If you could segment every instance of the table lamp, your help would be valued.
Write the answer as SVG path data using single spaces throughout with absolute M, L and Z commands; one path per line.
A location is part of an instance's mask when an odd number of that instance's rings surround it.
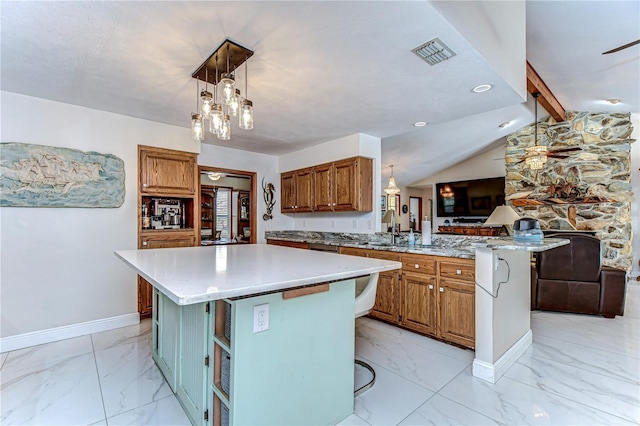
M 514 209 L 510 206 L 502 205 L 497 207 L 496 207 L 489 217 L 485 222 L 486 225 L 502 225 L 501 229 L 500 234 L 504 236 L 503 231 L 508 235 L 513 235 L 513 222 L 521 218 Z

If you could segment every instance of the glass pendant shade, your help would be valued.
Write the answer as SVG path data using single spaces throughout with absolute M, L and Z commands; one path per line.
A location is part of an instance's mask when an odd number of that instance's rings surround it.
M 397 187 L 394 176 L 393 175 L 393 166 L 390 166 L 391 170 L 391 174 L 388 185 L 384 190 L 385 193 L 389 195 L 396 195 L 400 193 L 401 192 L 399 188 Z
M 232 101 L 232 100 L 235 95 L 235 82 L 233 74 L 229 73 L 223 73 L 221 77 L 220 83 L 222 84 L 222 104 L 229 105 Z
M 193 140 L 202 141 L 204 137 L 202 116 L 196 113 L 192 113 L 191 117 L 192 117 L 191 123 L 192 137 Z
M 239 123 L 239 127 L 245 130 L 249 130 L 253 129 L 254 124 L 253 109 L 252 102 L 246 99 L 242 102 L 242 106 L 240 114 Z
M 201 93 L 201 97 L 202 103 L 201 110 L 203 119 L 209 119 L 211 110 L 213 103 L 213 98 L 211 93 L 205 90 L 204 89 Z
M 219 134 L 222 123 L 224 116 L 223 112 L 222 105 L 218 104 L 213 104 L 211 109 L 210 118 L 209 129 L 212 134 L 217 135 Z
M 242 100 L 241 93 L 239 89 L 235 89 L 235 95 L 232 99 L 230 104 L 229 105 L 229 112 L 231 116 L 236 117 L 240 108 Z
M 538 170 L 542 169 L 547 161 L 547 147 L 545 146 L 534 145 L 534 146 L 527 148 L 526 151 L 525 163 L 529 168 L 534 170 Z
M 228 114 L 224 114 L 224 115 L 218 135 L 218 139 L 223 140 L 229 140 L 231 137 L 231 132 L 230 117 Z

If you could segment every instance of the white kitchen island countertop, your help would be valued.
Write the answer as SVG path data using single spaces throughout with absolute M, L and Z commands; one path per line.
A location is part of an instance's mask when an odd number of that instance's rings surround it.
M 352 278 L 379 272 L 402 268 L 401 262 L 390 261 L 263 244 L 244 244 L 219 246 L 130 250 L 119 250 L 114 253 L 134 269 L 144 278 L 178 305 L 186 305 L 214 300 L 283 290 L 307 285 Z

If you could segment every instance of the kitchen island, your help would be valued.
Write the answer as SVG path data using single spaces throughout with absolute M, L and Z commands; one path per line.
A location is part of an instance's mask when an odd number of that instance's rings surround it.
M 359 259 L 335 254 L 264 245 L 231 245 L 227 246 L 117 251 L 116 255 L 153 285 L 153 357 L 193 424 L 217 425 L 248 424 L 335 424 L 353 413 L 355 278 L 401 268 L 401 263 L 374 259 Z

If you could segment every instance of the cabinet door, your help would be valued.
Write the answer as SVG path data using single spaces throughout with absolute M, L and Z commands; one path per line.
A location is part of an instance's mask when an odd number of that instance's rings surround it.
M 153 288 L 150 283 L 143 278 L 138 275 L 138 309 L 141 319 L 150 317 L 152 312 L 153 306 Z
M 379 276 L 374 307 L 370 313 L 370 316 L 394 323 L 398 323 L 399 314 L 398 310 L 399 306 L 399 294 L 398 289 L 399 285 L 397 272 L 380 272 Z
M 157 343 L 154 349 L 156 362 L 166 379 L 173 392 L 176 391 L 178 364 L 179 336 L 179 326 L 180 322 L 179 307 L 165 296 L 156 290 L 154 290 L 155 304 L 157 322 L 154 320 L 154 326 L 158 328 L 154 333 L 157 339 Z
M 450 280 L 441 278 L 439 288 L 439 298 L 438 302 L 439 314 L 439 337 L 458 344 L 472 348 L 475 347 L 475 283 Z
M 295 248 L 304 249 L 309 249 L 309 244 L 304 242 L 289 241 L 275 240 L 268 239 L 267 244 L 271 245 L 275 245 Z
M 356 185 L 356 159 L 349 159 L 334 163 L 334 197 L 334 211 L 352 211 L 358 209 L 357 200 L 358 197 Z
M 401 323 L 405 326 L 418 332 L 432 335 L 436 335 L 436 316 L 437 280 L 435 275 L 430 275 L 403 273 L 401 287 L 403 294 L 402 314 Z
M 165 150 L 161 149 L 141 148 L 139 153 L 140 165 L 140 193 L 195 195 L 196 181 L 196 154 L 179 151 Z
M 296 190 L 295 185 L 296 183 L 295 172 L 281 173 L 281 213 L 290 212 L 295 212 L 296 200 Z
M 330 164 L 319 165 L 314 167 L 314 211 L 333 211 L 334 201 L 333 166 L 330 162 Z
M 296 212 L 309 212 L 313 211 L 313 169 L 311 168 L 296 171 L 296 181 L 295 185 L 296 191 Z

